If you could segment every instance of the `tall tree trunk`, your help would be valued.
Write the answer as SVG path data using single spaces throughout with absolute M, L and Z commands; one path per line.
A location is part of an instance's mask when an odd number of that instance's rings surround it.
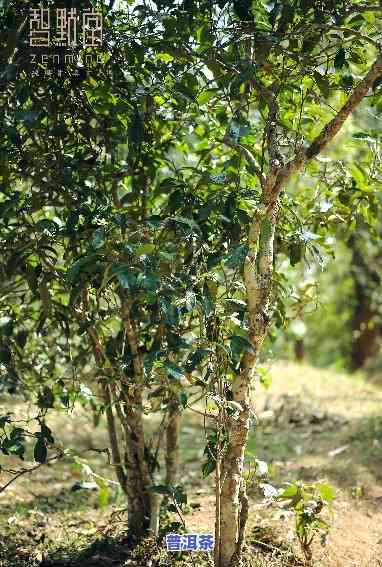
M 352 370 L 357 370 L 364 367 L 368 360 L 374 356 L 377 352 L 378 346 L 378 340 L 380 336 L 380 329 L 375 320 L 377 315 L 376 310 L 372 305 L 371 294 L 373 287 L 380 287 L 381 282 L 378 272 L 374 270 L 372 262 L 368 262 L 360 245 L 358 240 L 363 236 L 355 234 L 348 239 L 348 245 L 352 252 L 352 263 L 351 270 L 354 283 L 355 306 L 352 323 L 353 337 L 351 356 L 351 366 Z
M 125 390 L 125 429 L 126 445 L 125 452 L 128 498 L 128 508 L 129 530 L 138 538 L 148 533 L 150 526 L 152 500 L 149 488 L 152 483 L 148 463 L 145 457 L 145 439 L 143 423 L 143 406 L 144 368 L 139 347 L 135 323 L 131 316 L 131 304 L 130 300 L 122 296 L 121 300 L 122 306 L 122 317 L 127 339 L 132 357 L 134 373 L 134 383 Z
M 116 470 L 117 477 L 128 498 L 128 528 L 132 539 L 137 540 L 147 534 L 149 530 L 154 531 L 151 522 L 151 513 L 153 505 L 154 494 L 149 491 L 149 487 L 152 483 L 148 466 L 145 456 L 145 439 L 141 407 L 142 403 L 141 392 L 138 387 L 129 392 L 127 388 L 122 387 L 121 397 L 117 397 L 115 388 L 111 389 L 114 397 L 109 397 L 109 406 L 106 410 L 109 435 L 112 449 L 113 460 L 116 462 L 117 457 L 121 462 L 120 453 L 124 450 L 124 462 Z M 120 423 L 124 431 L 124 448 L 120 450 L 115 430 L 114 417 L 111 422 L 112 406 L 115 407 Z M 108 391 L 108 385 L 104 384 L 104 390 Z

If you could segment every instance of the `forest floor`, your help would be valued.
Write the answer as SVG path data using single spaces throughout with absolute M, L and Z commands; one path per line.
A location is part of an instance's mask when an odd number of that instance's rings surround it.
M 330 483 L 336 492 L 333 508 L 326 516 L 332 527 L 325 548 L 317 542 L 314 549 L 315 567 L 382 567 L 382 387 L 361 378 L 290 363 L 275 363 L 270 370 L 272 382 L 268 390 L 259 386 L 255 395 L 257 413 L 260 418 L 260 425 L 251 431 L 247 459 L 254 455 L 270 465 L 270 483 L 278 488 L 289 481 L 298 479 L 308 483 L 320 480 Z M 51 417 L 49 424 L 56 435 L 80 457 L 77 463 L 66 461 L 44 466 L 30 475 L 21 478 L 0 495 L 0 567 L 155 567 L 212 565 L 211 559 L 203 554 L 183 555 L 182 562 L 166 553 L 162 544 L 148 540 L 132 553 L 125 544 L 126 516 L 123 497 L 115 484 L 108 490 L 94 490 L 94 477 L 83 475 L 91 470 L 107 478 L 113 477 L 104 454 L 90 449 L 107 447 L 103 426 L 94 428 L 91 417 L 79 410 L 74 421 L 61 413 Z M 293 516 L 277 504 L 264 502 L 261 495 L 250 489 L 250 521 L 248 530 L 247 565 L 253 567 L 286 567 L 303 564 L 294 533 Z M 184 418 L 181 447 L 183 464 L 182 480 L 187 492 L 189 502 L 184 517 L 188 532 L 213 533 L 214 502 L 212 480 L 201 481 L 201 469 L 205 439 L 201 417 L 188 411 Z

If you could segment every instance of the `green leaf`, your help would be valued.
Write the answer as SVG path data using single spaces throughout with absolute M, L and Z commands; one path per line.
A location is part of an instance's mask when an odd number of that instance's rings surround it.
M 202 471 L 203 476 L 204 480 L 206 478 L 215 470 L 216 466 L 216 461 L 214 460 L 210 460 L 203 464 Z
M 104 508 L 108 506 L 110 498 L 110 493 L 108 487 L 105 482 L 105 484 L 99 489 L 97 497 L 100 508 Z
M 59 227 L 56 222 L 53 221 L 48 219 L 40 219 L 36 224 L 36 230 L 42 233 L 45 233 L 50 236 L 55 236 L 59 229 Z
M 293 485 L 289 485 L 278 497 L 278 498 L 283 499 L 290 499 L 296 496 L 298 492 L 298 490 L 297 486 Z
M 78 280 L 82 271 L 87 271 L 90 267 L 90 271 L 94 270 L 96 265 L 95 262 L 96 254 L 91 254 L 77 260 L 68 270 L 67 273 L 67 279 L 72 283 L 76 283 Z
M 104 508 L 108 506 L 110 498 L 110 493 L 109 488 L 107 482 L 105 482 L 105 480 L 95 477 L 95 481 L 99 489 L 97 494 L 97 498 L 100 508 Z
M 173 493 L 173 487 L 170 485 L 166 485 L 162 484 L 164 485 L 153 485 L 149 487 L 149 491 L 152 492 L 158 493 L 159 494 L 163 494 L 172 495 Z
M 54 438 L 50 429 L 45 423 L 41 423 L 41 431 L 40 436 L 44 438 L 48 443 L 54 443 Z
M 290 245 L 289 249 L 289 253 L 290 263 L 292 267 L 299 263 L 302 259 L 304 254 L 305 248 L 305 246 L 300 242 L 294 242 Z
M 0 427 L 2 430 L 6 424 L 11 422 L 11 419 L 10 414 L 5 415 L 1 416 L 0 417 Z
M 232 269 L 236 268 L 244 263 L 246 257 L 248 252 L 248 245 L 244 244 L 240 244 L 232 249 L 229 253 L 225 258 L 225 263 L 227 267 Z
M 25 330 L 22 330 L 18 332 L 16 336 L 16 342 L 21 349 L 22 349 L 25 347 L 29 333 Z
M 174 56 L 168 53 L 157 53 L 156 56 L 157 59 L 164 62 L 164 63 L 168 63 L 174 60 Z
M 180 224 L 186 226 L 193 231 L 198 232 L 200 232 L 200 228 L 196 222 L 192 219 L 180 216 L 176 216 L 170 219 L 178 224 Z
M 34 450 L 34 460 L 39 463 L 45 463 L 47 458 L 47 449 L 44 438 L 40 437 L 39 437 L 35 445 Z
M 1 446 L 1 449 L 5 455 L 11 454 L 16 455 L 23 460 L 24 459 L 25 447 L 23 443 L 23 437 L 16 437 L 15 439 L 11 437 L 12 438 L 5 438 Z
M 209 44 L 211 37 L 211 30 L 210 25 L 206 24 L 204 24 L 197 30 L 197 34 L 196 34 L 198 42 L 202 45 L 200 46 L 206 46 L 206 44 Z
M 177 189 L 182 185 L 178 180 L 171 177 L 169 177 L 162 180 L 159 186 L 159 189 L 164 190 L 172 190 Z
M 209 89 L 211 90 L 206 90 L 199 94 L 197 98 L 197 103 L 201 106 L 205 104 L 211 100 L 217 93 L 217 89 Z
M 178 380 L 184 377 L 184 374 L 182 370 L 175 364 L 169 361 L 166 361 L 163 366 L 168 371 L 169 375 Z
M 352 75 L 344 75 L 342 78 L 341 82 L 343 87 L 347 90 L 351 89 L 354 85 L 354 79 Z
M 10 349 L 8 345 L 4 344 L 3 344 L 1 345 L 0 346 L 0 363 L 7 365 L 11 362 L 12 354 Z
M 342 48 L 340 48 L 336 54 L 334 61 L 334 67 L 337 69 L 341 69 L 344 65 L 346 61 L 346 54 L 344 49 Z
M 230 344 L 232 351 L 240 355 L 243 351 L 244 352 L 251 354 L 256 354 L 256 350 L 249 340 L 247 338 L 237 335 L 235 335 L 230 337 Z
M 122 287 L 126 289 L 133 290 L 136 288 L 137 282 L 136 278 L 130 266 L 126 264 L 119 264 L 112 267 L 112 273 L 116 275 L 119 282 Z
M 182 405 L 183 408 L 186 408 L 188 403 L 188 398 L 187 393 L 183 391 L 180 395 L 180 401 Z
M 335 491 L 333 487 L 331 485 L 322 483 L 316 483 L 315 486 L 319 492 L 323 500 L 327 502 L 332 502 L 335 496 Z
M 155 244 L 147 243 L 145 244 L 143 244 L 137 247 L 136 252 L 137 255 L 145 255 L 152 254 L 155 250 Z
M 321 75 L 318 71 L 314 71 L 314 77 L 315 81 L 319 88 L 324 98 L 328 98 L 330 93 L 329 86 L 329 82 L 327 78 Z
M 95 249 L 102 247 L 105 242 L 105 231 L 102 229 L 98 229 L 94 231 L 91 242 L 91 247 Z
M 151 274 L 147 274 L 141 273 L 137 276 L 136 282 L 138 287 L 147 290 L 152 291 L 156 291 L 160 286 L 160 282 L 158 278 Z

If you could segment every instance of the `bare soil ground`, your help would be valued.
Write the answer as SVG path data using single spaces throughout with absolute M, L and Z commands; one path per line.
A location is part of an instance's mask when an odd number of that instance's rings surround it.
M 272 383 L 268 391 L 259 386 L 253 394 L 260 424 L 252 430 L 248 450 L 248 461 L 254 456 L 270 463 L 271 482 L 276 488 L 293 479 L 308 482 L 323 480 L 335 486 L 336 496 L 332 512 L 328 514 L 331 530 L 327 546 L 322 548 L 317 541 L 315 548 L 315 566 L 320 567 L 382 567 L 382 388 L 367 382 L 361 376 L 351 377 L 334 372 L 288 363 L 276 363 L 271 370 Z M 193 566 L 190 556 L 186 554 L 179 560 L 167 554 L 160 542 L 147 541 L 134 551 L 129 550 L 126 540 L 126 517 L 123 497 L 115 484 L 107 492 L 77 487 L 84 481 L 92 481 L 95 477 L 83 475 L 87 468 L 68 460 L 42 467 L 32 475 L 21 478 L 0 495 L 0 567 L 99 567 L 103 566 L 164 567 L 179 565 Z M 286 567 L 303 564 L 294 533 L 292 515 L 276 504 L 265 503 L 255 487 L 250 487 L 250 522 L 248 530 L 247 565 L 253 567 Z M 189 411 L 184 417 L 182 433 L 182 477 L 189 499 L 185 519 L 188 531 L 213 531 L 214 505 L 212 480 L 202 482 L 201 473 L 205 436 L 200 416 Z M 104 454 L 91 449 L 103 449 L 107 444 L 103 427 L 94 428 L 90 415 L 78 410 L 75 420 L 60 413 L 52 417 L 50 423 L 53 432 L 99 475 L 113 479 L 113 472 Z M 213 565 L 207 555 L 193 554 L 194 565 Z M 0 403 L 3 409 L 7 400 Z M 177 520 L 169 517 L 166 522 Z

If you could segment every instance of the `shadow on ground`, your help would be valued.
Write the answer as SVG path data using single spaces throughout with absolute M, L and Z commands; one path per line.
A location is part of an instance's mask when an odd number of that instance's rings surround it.
M 275 477 L 276 481 L 286 481 L 298 478 L 307 482 L 312 482 L 324 477 L 330 482 L 343 489 L 353 490 L 359 483 L 382 485 L 382 416 L 374 414 L 366 417 L 347 418 L 310 406 L 301 396 L 286 396 L 282 402 L 261 426 L 250 435 L 248 447 L 248 456 L 254 455 L 274 465 Z

